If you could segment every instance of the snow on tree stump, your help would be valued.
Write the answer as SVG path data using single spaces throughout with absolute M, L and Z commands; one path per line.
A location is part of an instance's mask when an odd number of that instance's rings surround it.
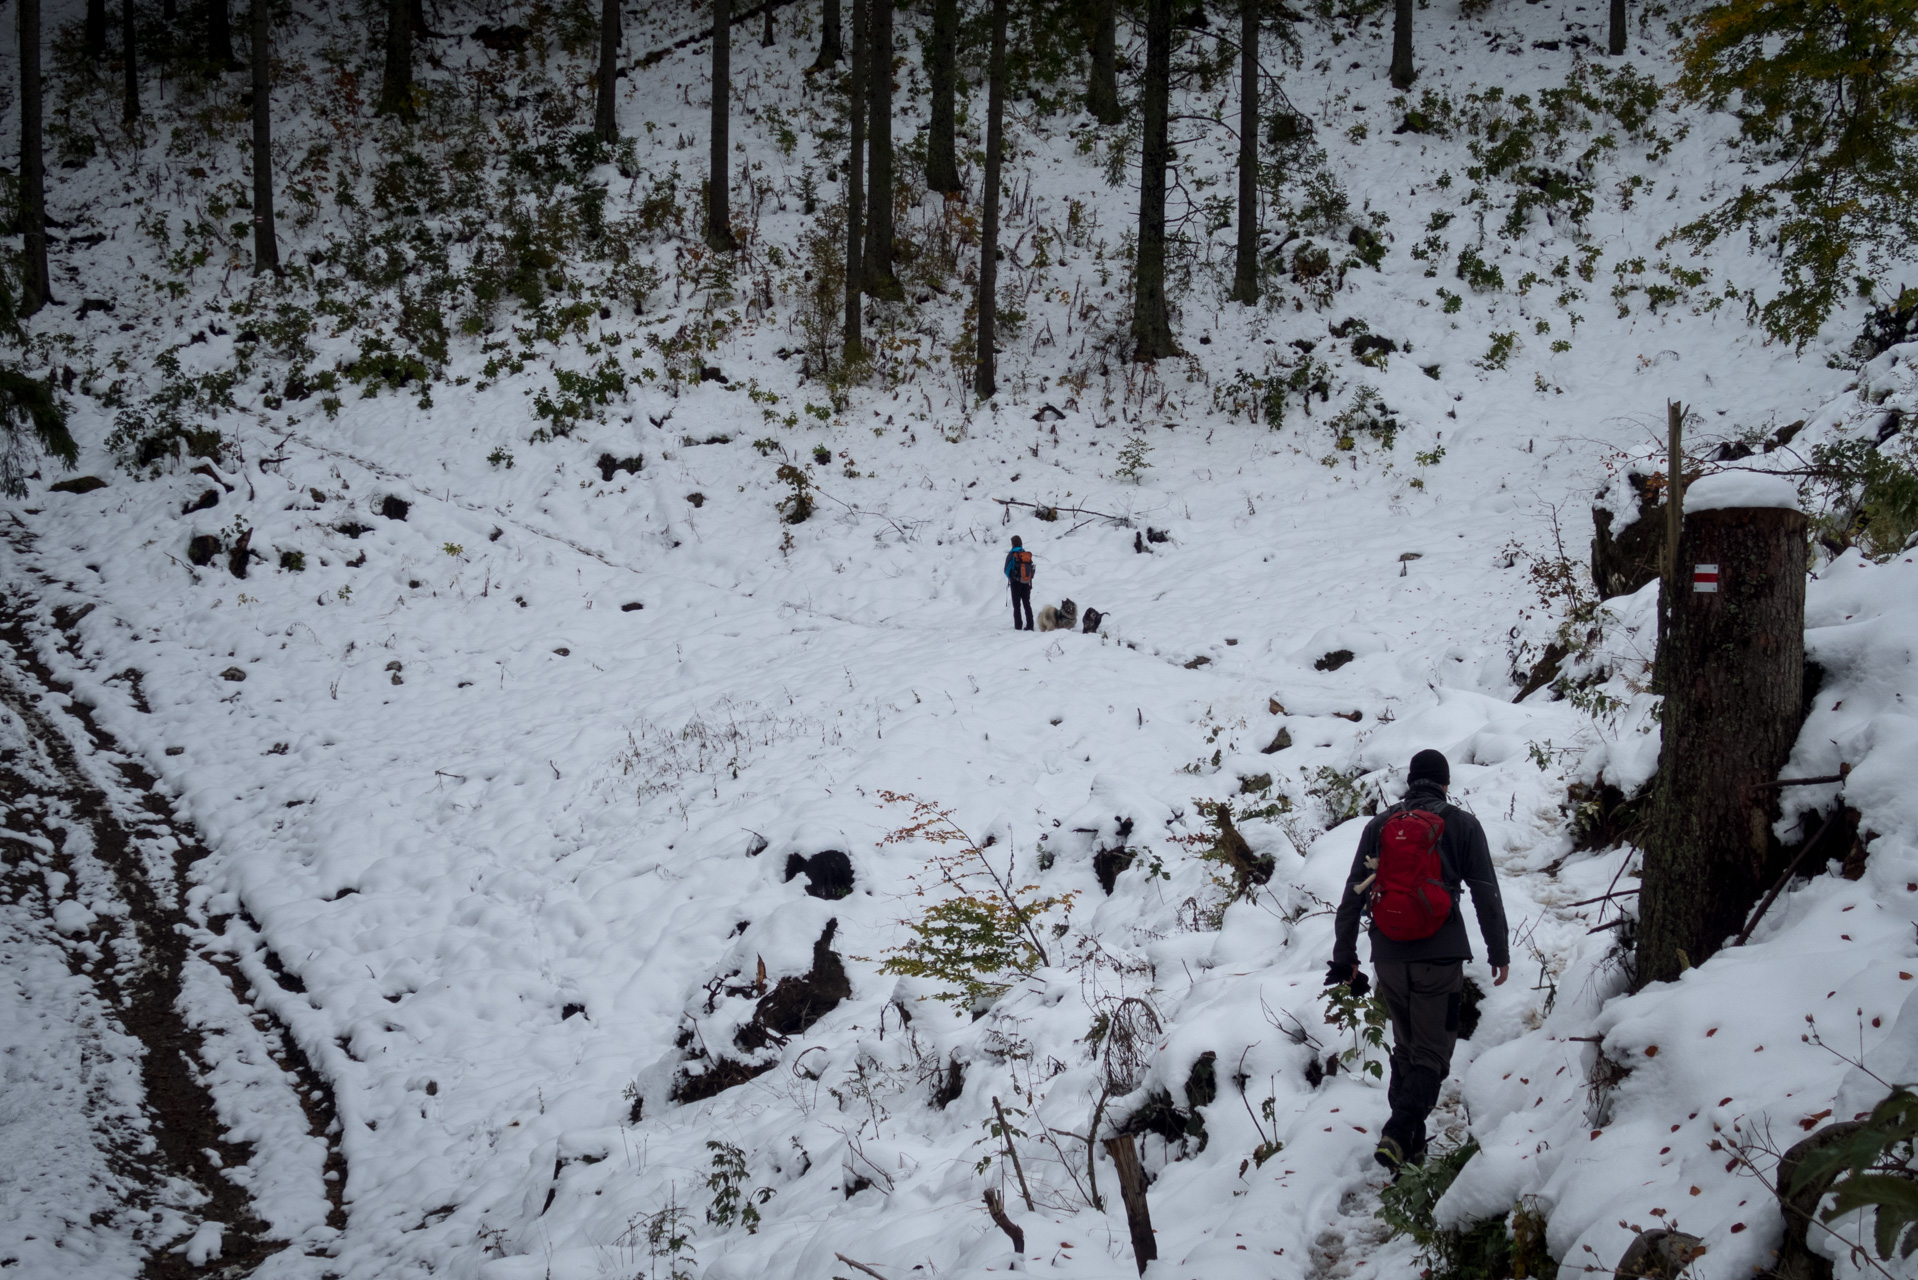
M 1725 472 L 1689 485 L 1660 661 L 1663 682 L 1662 749 L 1644 857 L 1636 970 L 1637 984 L 1676 979 L 1686 967 L 1701 963 L 1739 932 L 1777 854 L 1772 828 L 1775 790 L 1753 790 L 1776 779 L 1794 744 L 1802 718 L 1807 524 L 1793 486 L 1781 477 Z

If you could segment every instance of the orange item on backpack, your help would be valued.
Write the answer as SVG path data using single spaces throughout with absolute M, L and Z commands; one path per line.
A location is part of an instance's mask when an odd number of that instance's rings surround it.
M 1023 548 L 1013 550 L 1010 555 L 1011 567 L 1011 582 L 1023 585 L 1030 585 L 1034 579 L 1034 562 L 1032 554 Z

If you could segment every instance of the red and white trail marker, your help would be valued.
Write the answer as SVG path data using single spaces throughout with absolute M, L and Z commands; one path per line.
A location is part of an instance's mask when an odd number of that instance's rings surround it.
M 1718 592 L 1719 572 L 1717 564 L 1697 564 L 1694 569 L 1693 583 L 1694 593 L 1714 593 Z

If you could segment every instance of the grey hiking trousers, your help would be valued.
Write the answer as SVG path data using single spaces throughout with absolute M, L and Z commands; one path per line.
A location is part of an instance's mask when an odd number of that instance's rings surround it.
M 1449 1064 L 1458 1035 L 1463 984 L 1463 961 L 1384 961 L 1375 959 L 1373 964 L 1380 992 L 1389 1012 L 1393 1039 L 1392 1060 L 1401 1073 L 1408 1073 L 1418 1067 L 1428 1067 L 1442 1080 L 1449 1072 Z

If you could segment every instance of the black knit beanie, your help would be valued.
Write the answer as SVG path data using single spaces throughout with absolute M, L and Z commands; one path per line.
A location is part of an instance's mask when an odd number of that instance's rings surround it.
M 1442 753 L 1432 748 L 1418 751 L 1411 759 L 1408 777 L 1408 785 L 1426 781 L 1435 782 L 1442 786 L 1450 786 L 1449 762 Z

